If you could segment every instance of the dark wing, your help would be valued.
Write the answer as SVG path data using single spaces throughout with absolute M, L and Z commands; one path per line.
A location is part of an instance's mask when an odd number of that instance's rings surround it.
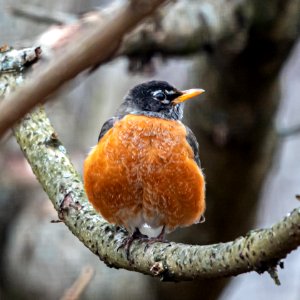
M 117 117 L 113 117 L 109 119 L 104 123 L 102 127 L 98 138 L 98 143 L 100 140 L 105 134 L 108 130 L 112 128 L 115 123 L 118 119 Z
M 103 125 L 99 134 L 98 138 L 98 142 L 99 142 L 101 138 L 105 135 L 107 131 L 111 129 L 117 121 L 121 120 L 126 114 L 121 114 L 117 116 L 115 116 L 107 120 Z
M 185 126 L 187 133 L 186 138 L 194 153 L 194 158 L 196 162 L 199 167 L 200 168 L 201 168 L 201 164 L 199 154 L 199 148 L 197 140 L 194 134 L 190 128 L 186 126 Z
M 199 168 L 201 168 L 201 164 L 199 154 L 199 146 L 196 138 L 194 134 L 190 128 L 186 126 L 185 126 L 187 133 L 187 134 L 186 138 L 189 144 L 193 150 L 194 154 L 194 158 Z M 204 213 L 200 216 L 198 223 L 203 223 L 205 222 L 205 218 Z

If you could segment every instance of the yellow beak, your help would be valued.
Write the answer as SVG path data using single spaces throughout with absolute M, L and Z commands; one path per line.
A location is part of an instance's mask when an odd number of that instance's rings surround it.
M 205 90 L 201 89 L 191 89 L 183 91 L 182 90 L 182 95 L 173 100 L 172 103 L 175 105 L 184 102 L 189 99 L 197 96 L 205 92 Z

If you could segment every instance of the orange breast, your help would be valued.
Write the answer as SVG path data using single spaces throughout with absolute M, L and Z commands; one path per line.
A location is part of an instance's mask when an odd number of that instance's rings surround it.
M 127 115 L 105 134 L 95 148 L 91 152 L 84 163 L 84 184 L 89 200 L 105 219 L 112 223 L 125 226 L 130 232 L 146 223 L 153 228 L 165 225 L 169 232 L 179 226 L 188 226 L 198 221 L 205 208 L 205 185 L 202 172 L 194 160 L 193 151 L 186 139 L 186 131 L 184 126 L 179 122 L 143 116 Z

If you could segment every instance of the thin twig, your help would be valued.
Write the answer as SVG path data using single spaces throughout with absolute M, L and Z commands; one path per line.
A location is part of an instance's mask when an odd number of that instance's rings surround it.
M 278 129 L 278 132 L 279 136 L 284 138 L 292 136 L 299 134 L 300 134 L 300 124 L 299 124 L 292 126 L 288 128 L 284 128 Z
M 69 289 L 66 290 L 61 300 L 78 300 L 83 292 L 84 292 L 91 280 L 94 274 L 94 270 L 91 266 L 87 266 L 82 269 L 82 270 L 79 276 Z

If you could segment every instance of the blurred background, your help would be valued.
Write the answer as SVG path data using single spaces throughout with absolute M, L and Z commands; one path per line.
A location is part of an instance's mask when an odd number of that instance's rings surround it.
M 257 18 L 249 25 L 242 14 L 237 16 L 239 30 L 214 43 L 208 43 L 198 51 L 180 56 L 162 56 L 157 54 L 145 63 L 142 58 L 119 58 L 101 67 L 89 76 L 80 76 L 57 96 L 57 100 L 46 107 L 50 118 L 78 171 L 82 172 L 83 159 L 96 142 L 102 123 L 114 113 L 128 89 L 138 83 L 153 79 L 165 80 L 182 89 L 201 87 L 207 91 L 203 97 L 186 104 L 185 121 L 195 133 L 200 145 L 200 155 L 207 181 L 207 205 L 206 222 L 171 234 L 167 239 L 194 244 L 204 244 L 227 241 L 246 233 L 249 229 L 267 227 L 278 221 L 299 204 L 294 195 L 299 194 L 300 170 L 300 100 L 300 43 L 298 43 L 300 14 L 299 1 L 275 1 L 266 1 L 257 11 Z M 87 287 L 78 299 L 219 299 L 224 300 L 253 299 L 300 300 L 300 250 L 291 253 L 284 262 L 285 268 L 279 271 L 281 286 L 276 286 L 268 274 L 259 275 L 253 272 L 228 279 L 174 283 L 163 283 L 156 279 L 133 272 L 111 269 L 106 266 L 77 240 L 62 223 L 54 224 L 50 221 L 57 219 L 57 213 L 38 183 L 13 137 L 8 137 L 1 146 L 0 159 L 1 172 L 0 177 L 0 299 L 61 299 L 76 279 L 83 280 L 85 273 L 93 274 Z M 8 13 L 8 7 L 29 4 L 45 8 L 50 12 L 63 11 L 75 15 L 114 1 L 78 0 L 53 1 L 26 0 L 0 0 L 0 44 L 8 44 L 17 47 L 29 46 L 51 25 L 13 16 Z M 189 3 L 209 4 L 215 1 L 184 1 L 188 10 Z M 289 18 L 289 10 L 294 12 Z M 132 65 L 142 65 L 138 69 Z

